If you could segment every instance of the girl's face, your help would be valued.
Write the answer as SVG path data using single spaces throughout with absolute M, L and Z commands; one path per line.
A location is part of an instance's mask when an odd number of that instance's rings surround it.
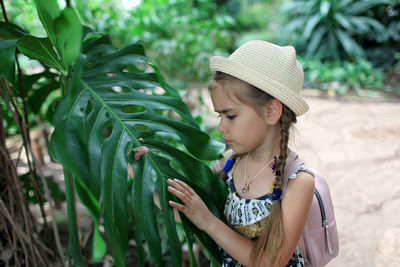
M 226 91 L 219 87 L 211 88 L 211 96 L 215 112 L 219 113 L 220 117 L 220 121 L 218 129 L 223 135 L 223 137 L 227 145 L 229 145 L 234 152 L 241 154 L 255 150 L 258 148 L 268 145 L 268 130 L 270 127 L 266 120 L 266 116 L 257 111 L 252 107 L 241 102 L 236 98 L 234 96 L 228 95 Z

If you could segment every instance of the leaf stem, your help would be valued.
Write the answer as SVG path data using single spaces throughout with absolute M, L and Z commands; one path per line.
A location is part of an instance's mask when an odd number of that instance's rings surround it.
M 8 19 L 6 11 L 3 0 L 0 0 L 2 11 L 5 22 L 8 22 Z
M 67 206 L 68 221 L 69 233 L 69 239 L 70 243 L 69 248 L 71 254 L 74 262 L 74 266 L 84 266 L 84 260 L 81 251 L 81 244 L 79 238 L 79 228 L 77 222 L 77 213 L 75 203 L 75 194 L 73 178 L 70 172 L 64 169 L 64 175 L 66 196 Z

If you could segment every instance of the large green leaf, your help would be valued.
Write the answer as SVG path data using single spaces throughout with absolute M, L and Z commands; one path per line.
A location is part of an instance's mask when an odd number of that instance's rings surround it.
M 338 39 L 346 52 L 351 55 L 360 56 L 364 56 L 364 51 L 346 32 L 339 30 L 336 32 L 337 34 Z
M 39 17 L 47 33 L 48 38 L 55 48 L 57 54 L 60 58 L 64 69 L 58 69 L 66 76 L 65 66 L 70 66 L 74 64 L 77 58 L 80 53 L 82 41 L 82 34 L 83 30 L 78 16 L 73 8 L 67 7 L 60 11 L 60 9 L 57 1 L 35 0 Z
M 308 39 L 311 35 L 313 30 L 320 21 L 322 18 L 321 14 L 317 13 L 307 20 L 307 22 L 305 26 L 305 29 L 303 33 L 303 37 L 306 39 Z
M 58 1 L 53 0 L 47 1 L 49 0 L 35 0 L 37 10 L 38 14 L 43 26 L 45 29 L 47 33 L 49 38 L 53 44 L 56 44 L 56 39 L 55 30 L 56 30 L 53 26 L 53 22 L 60 14 L 60 8 L 58 2 Z
M 0 22 L 0 37 L 4 39 L 16 39 L 23 36 L 29 34 L 25 30 L 20 27 L 19 26 L 12 23 L 6 22 Z
M 49 65 L 58 69 L 63 75 L 67 74 L 67 69 L 59 57 L 54 49 L 52 44 L 49 38 L 41 38 L 30 36 L 24 36 L 18 40 L 17 45 L 18 49 L 23 53 L 29 57 L 43 62 Z
M 78 17 L 74 9 L 70 8 L 64 8 L 60 14 L 54 21 L 53 26 L 56 39 L 56 43 L 55 44 L 59 53 L 62 57 L 65 65 L 68 66 L 74 64 L 81 50 L 82 36 L 82 26 Z
M 390 1 L 388 0 L 369 0 L 367 1 L 355 1 L 350 5 L 345 8 L 346 12 L 347 13 L 353 15 L 359 15 L 375 6 L 385 4 L 390 4 Z
M 15 57 L 16 41 L 18 40 L 0 40 L 0 76 L 13 83 L 15 79 Z
M 320 26 L 319 26 L 317 30 L 312 36 L 310 39 L 311 39 L 309 46 L 307 50 L 307 55 L 312 55 L 317 49 L 322 39 L 326 32 L 326 28 L 322 25 Z
M 212 140 L 206 133 L 202 132 L 176 91 L 164 81 L 160 72 L 146 57 L 142 46 L 134 45 L 118 50 L 109 44 L 101 42 L 95 46 L 92 42 L 87 51 L 81 58 L 72 71 L 73 77 L 70 81 L 68 94 L 59 104 L 54 117 L 55 130 L 52 136 L 50 148 L 52 156 L 63 164 L 64 168 L 71 172 L 82 185 L 77 193 L 81 200 L 87 195 L 93 196 L 82 201 L 90 211 L 95 220 L 99 220 L 97 205 L 101 206 L 106 233 L 111 245 L 116 266 L 123 266 L 128 240 L 129 221 L 134 219 L 136 239 L 139 245 L 143 240 L 147 244 L 155 264 L 161 267 L 160 235 L 157 228 L 157 219 L 154 213 L 153 193 L 156 189 L 159 193 L 163 221 L 167 230 L 172 262 L 174 266 L 181 266 L 181 251 L 180 244 L 176 231 L 173 213 L 167 204 L 170 197 L 166 190 L 166 178 L 180 178 L 193 186 L 213 213 L 220 217 L 224 199 L 227 192 L 223 183 L 201 160 L 216 160 L 225 146 Z M 192 224 L 186 224 L 184 230 L 196 233 L 215 258 L 220 258 L 217 246 L 208 236 L 197 230 Z M 134 147 L 140 146 L 139 137 L 144 138 L 144 144 L 149 147 L 150 153 L 138 161 L 133 161 L 129 151 Z M 133 164 L 135 173 L 132 191 L 133 207 L 128 206 L 128 178 L 127 168 L 128 162 Z M 133 218 L 129 218 L 127 210 L 133 208 Z M 82 77 L 79 66 L 84 66 Z M 179 150 L 174 145 L 182 145 Z M 165 140 L 173 140 L 170 144 Z

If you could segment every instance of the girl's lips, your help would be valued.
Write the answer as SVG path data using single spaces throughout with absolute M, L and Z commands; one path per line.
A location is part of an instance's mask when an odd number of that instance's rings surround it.
M 233 141 L 225 139 L 224 140 L 226 144 L 231 144 Z

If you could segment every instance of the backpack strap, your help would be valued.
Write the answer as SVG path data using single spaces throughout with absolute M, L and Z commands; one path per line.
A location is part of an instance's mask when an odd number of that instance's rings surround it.
M 282 187 L 282 197 L 283 197 L 289 178 L 289 177 L 297 167 L 304 164 L 304 162 L 298 155 L 298 154 L 293 151 L 291 151 L 291 152 L 287 158 L 286 160 L 286 164 L 284 174 L 284 179 Z
M 293 151 L 289 154 L 289 155 L 286 160 L 286 164 L 284 174 L 284 179 L 282 189 L 282 198 L 283 196 L 290 176 L 296 168 L 302 165 L 304 165 L 304 161 L 298 156 L 298 154 Z M 298 247 L 302 256 L 307 261 L 308 257 L 305 247 L 304 239 L 302 234 L 298 243 Z

